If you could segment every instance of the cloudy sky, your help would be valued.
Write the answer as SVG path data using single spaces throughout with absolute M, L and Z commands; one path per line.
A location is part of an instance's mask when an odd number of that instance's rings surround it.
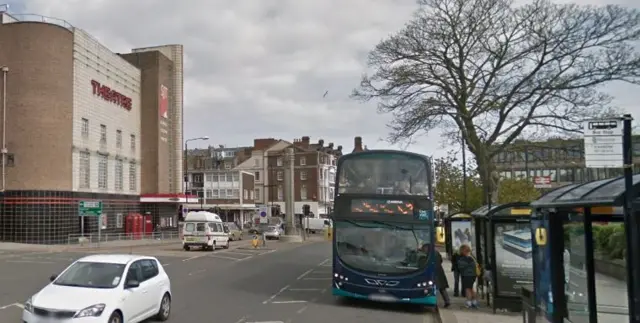
M 365 69 L 367 52 L 381 39 L 401 28 L 416 8 L 415 0 L 197 0 L 181 1 L 147 0 L 10 0 L 14 13 L 34 13 L 63 19 L 89 32 L 115 52 L 127 52 L 132 48 L 175 43 L 183 44 L 185 48 L 185 138 L 210 135 L 209 144 L 235 146 L 251 145 L 253 138 L 275 137 L 290 140 L 306 135 L 352 149 L 354 136 L 362 136 L 370 149 L 391 147 L 380 139 L 387 135 L 385 124 L 390 116 L 377 115 L 375 103 L 362 104 L 348 98 Z M 444 152 L 437 132 L 421 139 L 408 150 L 441 156 Z M 619 104 L 630 110 L 633 100 L 626 87 L 612 93 L 619 97 Z M 586 3 L 598 3 L 598 0 L 577 0 Z

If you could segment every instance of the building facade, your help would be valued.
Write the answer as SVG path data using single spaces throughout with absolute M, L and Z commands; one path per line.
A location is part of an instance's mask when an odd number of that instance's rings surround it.
M 496 170 L 501 178 L 525 178 L 534 180 L 538 177 L 549 177 L 553 188 L 573 183 L 617 177 L 623 174 L 623 169 L 601 168 L 586 168 L 584 157 L 584 144 L 582 139 L 552 139 L 542 142 L 516 141 L 503 152 L 494 158 Z M 633 154 L 634 158 L 634 173 L 638 173 L 640 168 L 640 137 L 634 136 Z
M 158 104 L 145 103 L 148 96 L 159 97 L 160 88 L 150 89 L 143 87 L 145 70 L 133 65 L 101 44 L 86 32 L 63 21 L 56 23 L 22 20 L 16 16 L 0 11 L 0 66 L 8 66 L 6 119 L 0 123 L 0 128 L 6 125 L 7 164 L 2 165 L 4 184 L 0 193 L 0 241 L 31 243 L 65 243 L 82 233 L 89 234 L 101 228 L 104 233 L 124 232 L 124 219 L 127 214 L 141 212 L 140 198 L 146 174 L 157 173 L 162 153 L 151 159 L 143 158 L 143 143 L 152 139 L 143 135 L 148 127 L 143 120 L 146 110 L 151 109 L 158 115 Z M 102 218 L 88 217 L 81 221 L 79 215 L 80 201 L 102 201 Z M 151 194 L 169 193 L 163 185 L 145 186 Z M 158 183 L 168 180 L 155 176 Z

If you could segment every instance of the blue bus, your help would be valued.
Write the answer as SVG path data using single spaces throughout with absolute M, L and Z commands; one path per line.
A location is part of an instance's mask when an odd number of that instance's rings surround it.
M 434 284 L 435 267 L 434 246 L 435 227 L 433 216 L 432 185 L 433 177 L 430 159 L 425 156 L 401 151 L 372 150 L 345 155 L 338 160 L 333 219 L 334 224 L 333 245 L 333 276 L 332 293 L 336 296 L 385 302 L 408 303 L 436 307 L 436 288 Z

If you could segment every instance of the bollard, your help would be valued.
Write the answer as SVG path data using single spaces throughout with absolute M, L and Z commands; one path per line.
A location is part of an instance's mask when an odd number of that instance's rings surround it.
M 267 241 L 266 237 L 266 233 L 263 233 L 262 236 L 263 247 L 266 247 L 266 239 Z
M 259 243 L 257 235 L 253 235 L 252 240 L 252 245 L 254 248 L 255 250 L 258 247 Z

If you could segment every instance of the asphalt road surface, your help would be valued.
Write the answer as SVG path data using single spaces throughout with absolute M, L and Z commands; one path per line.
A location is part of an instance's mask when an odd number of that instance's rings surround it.
M 234 249 L 211 252 L 201 251 L 182 252 L 179 246 L 140 247 L 133 249 L 100 250 L 104 253 L 132 253 L 156 256 L 163 264 L 171 279 L 174 298 L 170 323 L 196 323 L 205 322 L 228 323 L 317 323 L 331 321 L 340 323 L 377 322 L 416 323 L 435 322 L 432 314 L 419 307 L 337 301 L 330 293 L 331 273 L 330 244 L 326 242 L 299 244 L 272 242 L 266 249 L 254 250 L 244 246 Z M 34 252 L 0 251 L 0 323 L 20 322 L 23 302 L 47 283 L 50 275 L 58 273 L 70 263 L 88 252 Z

